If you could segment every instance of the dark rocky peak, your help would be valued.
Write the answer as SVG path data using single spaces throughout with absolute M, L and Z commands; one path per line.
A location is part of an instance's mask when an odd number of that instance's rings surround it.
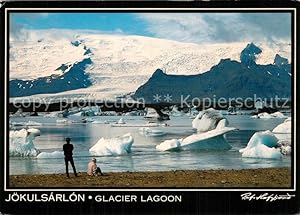
M 288 59 L 285 58 L 280 56 L 279 54 L 276 54 L 274 61 L 273 65 L 274 63 L 274 65 L 279 66 L 288 65 Z
M 251 66 L 256 65 L 256 58 L 261 52 L 262 54 L 262 50 L 254 44 L 252 43 L 250 44 L 248 44 L 244 50 L 241 53 L 240 57 L 241 63 L 247 66 Z
M 158 69 L 153 73 L 152 78 L 155 77 L 159 77 L 165 75 L 165 73 L 160 69 Z

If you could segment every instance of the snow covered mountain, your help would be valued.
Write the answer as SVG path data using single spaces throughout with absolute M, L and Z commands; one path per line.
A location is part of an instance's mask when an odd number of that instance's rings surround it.
M 159 68 L 168 74 L 185 75 L 199 74 L 208 71 L 213 66 L 219 63 L 221 59 L 229 59 L 240 61 L 240 54 L 247 44 L 247 42 L 216 44 L 201 44 L 185 43 L 148 37 L 100 34 L 93 32 L 73 32 L 61 30 L 57 31 L 30 30 L 25 41 L 10 41 L 9 58 L 10 97 L 20 97 L 24 96 L 52 98 L 70 97 L 94 99 L 112 99 L 118 96 L 134 92 L 150 78 L 155 70 Z M 290 61 L 291 45 L 285 42 L 276 44 L 257 43 L 263 52 L 256 57 L 256 64 L 272 64 L 277 53 Z
M 241 62 L 228 59 L 222 59 L 218 64 L 214 66 L 206 73 L 195 75 L 169 75 L 160 70 L 156 70 L 150 79 L 135 92 L 134 98 L 142 98 L 148 103 L 154 103 L 166 101 L 166 96 L 168 96 L 167 102 L 179 102 L 184 100 L 190 102 L 195 98 L 199 99 L 210 98 L 227 98 L 240 98 L 244 99 L 248 98 L 252 99 L 257 98 L 267 99 L 279 97 L 280 98 L 291 98 L 291 64 L 288 64 L 288 60 L 276 54 L 273 64 L 263 65 L 256 64 L 256 56 L 263 51 L 251 42 L 242 52 L 240 56 Z

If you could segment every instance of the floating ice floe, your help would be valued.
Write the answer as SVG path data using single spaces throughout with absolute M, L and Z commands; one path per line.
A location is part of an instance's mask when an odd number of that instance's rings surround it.
M 147 127 L 143 127 L 145 128 L 140 128 L 139 131 L 140 134 L 144 136 L 153 136 L 151 137 L 158 136 L 162 136 L 166 134 L 166 133 L 160 130 L 156 129 L 151 129 Z
M 238 150 L 241 154 L 242 152 L 242 157 L 259 158 L 280 159 L 282 158 L 282 154 L 280 150 L 280 143 L 279 145 L 278 140 L 276 137 L 271 131 L 267 130 L 268 131 L 263 131 L 257 132 L 252 136 L 248 143 L 246 148 Z
M 176 139 L 172 139 L 170 140 L 166 140 L 160 144 L 156 146 L 156 149 L 160 151 L 176 150 L 179 150 L 181 145 L 181 140 Z
M 64 152 L 62 151 L 55 151 L 53 152 L 42 152 L 37 155 L 38 160 L 39 159 L 50 158 L 64 158 Z
M 221 114 L 217 111 L 211 108 L 210 109 L 200 112 L 197 116 L 192 123 L 192 127 L 196 129 L 199 133 L 191 135 L 185 138 L 177 140 L 173 139 L 174 140 L 167 140 L 158 145 L 156 149 L 161 151 L 174 150 L 188 150 L 192 149 L 207 150 L 228 150 L 232 147 L 227 141 L 223 135 L 227 133 L 238 129 L 231 127 L 226 127 L 228 123 L 227 119 Z
M 277 112 L 270 114 L 266 112 L 260 113 L 257 115 L 251 116 L 251 118 L 259 118 L 263 119 L 278 118 L 287 118 L 285 115 L 278 111 L 279 112 Z
M 166 124 L 153 123 L 141 124 L 132 124 L 126 123 L 128 124 L 124 123 L 126 124 L 111 124 L 111 127 L 153 127 L 166 126 Z
M 105 120 L 105 121 L 98 120 L 94 120 L 94 121 L 90 123 L 95 124 L 109 124 L 109 122 Z
M 101 138 L 94 146 L 89 149 L 90 154 L 96 156 L 118 155 L 119 155 L 131 153 L 131 148 L 134 141 L 134 140 L 130 133 L 128 133 L 121 137 L 113 138 L 109 139 Z
M 30 120 L 27 122 L 10 122 L 11 125 L 16 126 L 25 126 L 23 127 L 30 126 L 42 126 L 42 123 L 31 121 Z
M 25 123 L 26 126 L 42 126 L 42 123 L 31 121 L 27 121 L 29 122 Z
M 285 115 L 278 111 L 269 115 L 273 116 L 271 117 L 282 118 L 287 118 Z
M 21 157 L 28 156 L 37 156 L 40 151 L 36 149 L 34 144 L 33 141 L 37 136 L 40 136 L 40 130 L 32 128 L 28 129 L 23 129 L 16 131 L 10 131 L 9 134 L 9 155 L 12 156 L 23 156 Z

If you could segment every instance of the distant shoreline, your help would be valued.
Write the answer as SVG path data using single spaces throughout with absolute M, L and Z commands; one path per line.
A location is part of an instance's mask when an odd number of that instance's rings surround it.
M 277 187 L 284 188 L 291 188 L 292 174 L 290 167 L 284 167 L 280 168 L 266 168 L 252 169 L 230 170 L 225 170 L 221 169 L 217 170 L 186 170 L 139 172 L 104 172 L 104 176 L 89 176 L 84 172 L 79 173 L 79 177 L 75 177 L 72 173 L 68 179 L 64 173 L 32 175 L 13 175 L 9 176 L 9 187 L 45 187 L 49 188 L 60 187 L 82 187 L 105 188 L 115 187 L 126 188 L 144 188 L 155 187 L 162 188 L 166 187 L 171 188 L 177 188 L 181 187 L 188 188 L 209 188 L 207 187 L 220 188 L 225 187 L 240 188 L 244 187 L 249 188 L 255 188 L 259 187 L 268 188 L 273 188 Z

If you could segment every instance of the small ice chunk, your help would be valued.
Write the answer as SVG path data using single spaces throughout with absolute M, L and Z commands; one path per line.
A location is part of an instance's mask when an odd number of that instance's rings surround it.
M 120 118 L 117 124 L 125 124 L 125 122 L 123 118 Z

